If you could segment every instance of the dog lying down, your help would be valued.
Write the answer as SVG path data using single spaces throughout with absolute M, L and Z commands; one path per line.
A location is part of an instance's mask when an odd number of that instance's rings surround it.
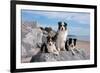
M 76 43 L 77 39 L 69 38 L 70 39 L 66 40 L 65 47 L 67 51 L 71 51 L 73 55 L 75 55 L 75 51 L 77 51 L 78 54 L 79 52 L 79 51 L 76 46 Z
M 53 41 L 51 36 L 48 36 L 47 39 L 47 44 L 45 43 L 44 42 L 41 48 L 41 52 L 48 53 L 52 53 L 56 55 L 60 54 L 59 53 L 56 48 L 55 43 Z
M 45 43 L 42 44 L 41 48 L 41 52 L 46 53 L 52 53 L 56 55 L 59 55 L 59 51 L 56 49 L 55 42 L 53 41 L 51 36 L 47 36 L 47 44 Z M 77 39 L 69 38 L 67 41 L 66 39 L 65 46 L 66 51 L 71 51 L 72 55 L 75 55 L 75 50 L 78 54 L 79 52 L 79 51 L 76 46 Z

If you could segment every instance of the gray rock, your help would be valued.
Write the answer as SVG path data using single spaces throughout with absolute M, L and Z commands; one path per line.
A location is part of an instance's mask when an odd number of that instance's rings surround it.
M 46 39 L 47 35 L 43 35 L 42 38 L 42 43 L 47 43 L 47 37 Z
M 26 34 L 32 31 L 32 29 L 37 28 L 37 22 L 35 21 L 22 21 L 21 30 L 21 37 L 24 38 Z
M 22 43 L 21 41 L 22 47 L 22 52 L 21 50 L 22 56 L 26 56 L 27 53 L 27 56 L 33 56 L 32 53 L 34 54 L 35 53 L 31 50 L 37 51 L 38 50 L 39 52 L 40 48 L 37 47 L 41 47 L 42 42 L 42 38 L 43 34 L 41 30 L 42 29 L 36 28 L 30 30 L 32 30 L 32 31 L 26 34 L 25 37 L 22 38 Z M 38 49 L 37 50 L 37 48 L 38 48 Z M 25 53 L 26 53 L 26 54 L 25 55 Z
M 38 23 L 35 21 L 22 21 L 22 26 L 24 23 L 24 25 L 34 28 L 36 28 Z
M 29 46 L 36 48 L 38 46 L 36 45 L 42 43 L 42 38 L 43 34 L 41 30 L 37 28 L 33 29 L 32 28 L 32 32 L 30 32 L 25 36 L 26 37 L 22 39 L 23 42 L 29 44 L 31 45 Z
M 90 58 L 86 55 L 85 51 L 81 50 L 80 51 L 79 53 L 75 51 L 75 55 L 72 54 L 71 51 L 62 51 L 58 54 L 60 55 L 56 55 L 51 53 L 40 53 L 32 57 L 31 61 L 29 62 L 44 62 L 57 61 L 65 61 L 78 60 L 86 60 Z
M 22 57 L 24 57 L 28 55 L 26 49 L 25 50 L 24 46 L 22 46 L 21 51 L 22 51 L 21 56 Z

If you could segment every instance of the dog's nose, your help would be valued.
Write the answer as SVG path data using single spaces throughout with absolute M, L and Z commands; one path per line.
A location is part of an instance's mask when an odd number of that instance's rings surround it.
M 63 28 L 60 29 L 63 30 Z
M 73 45 L 70 46 L 73 47 Z
M 51 46 L 51 42 L 49 45 Z

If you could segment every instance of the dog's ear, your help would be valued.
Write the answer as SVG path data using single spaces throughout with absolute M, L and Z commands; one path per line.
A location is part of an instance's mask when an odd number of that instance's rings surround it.
M 64 22 L 64 25 L 67 26 L 67 24 L 68 23 Z
M 76 38 L 72 40 L 74 40 L 74 45 L 76 45 L 77 38 L 76 40 Z
M 58 22 L 58 28 L 60 31 L 61 22 Z
M 62 22 L 60 22 L 62 21 L 58 22 L 58 25 L 61 25 Z
M 72 38 L 69 38 L 69 43 L 68 41 L 69 45 L 72 43 Z
M 73 38 L 69 38 L 69 41 L 73 40 L 71 39 Z
M 65 21 L 64 24 L 65 29 L 67 29 L 67 23 Z
M 72 40 L 77 41 L 76 37 L 75 39 Z

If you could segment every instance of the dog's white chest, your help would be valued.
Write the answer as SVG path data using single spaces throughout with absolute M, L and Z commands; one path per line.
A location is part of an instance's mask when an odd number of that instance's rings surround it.
M 60 31 L 58 34 L 57 40 L 67 41 L 66 40 L 68 34 L 67 31 Z
M 49 52 L 53 52 L 54 49 L 56 49 L 55 45 L 53 43 L 50 47 L 50 45 L 47 45 L 48 51 Z
M 67 31 L 62 31 L 64 32 L 60 31 L 59 30 L 56 42 L 56 47 L 59 48 L 65 48 L 65 43 L 67 36 Z

